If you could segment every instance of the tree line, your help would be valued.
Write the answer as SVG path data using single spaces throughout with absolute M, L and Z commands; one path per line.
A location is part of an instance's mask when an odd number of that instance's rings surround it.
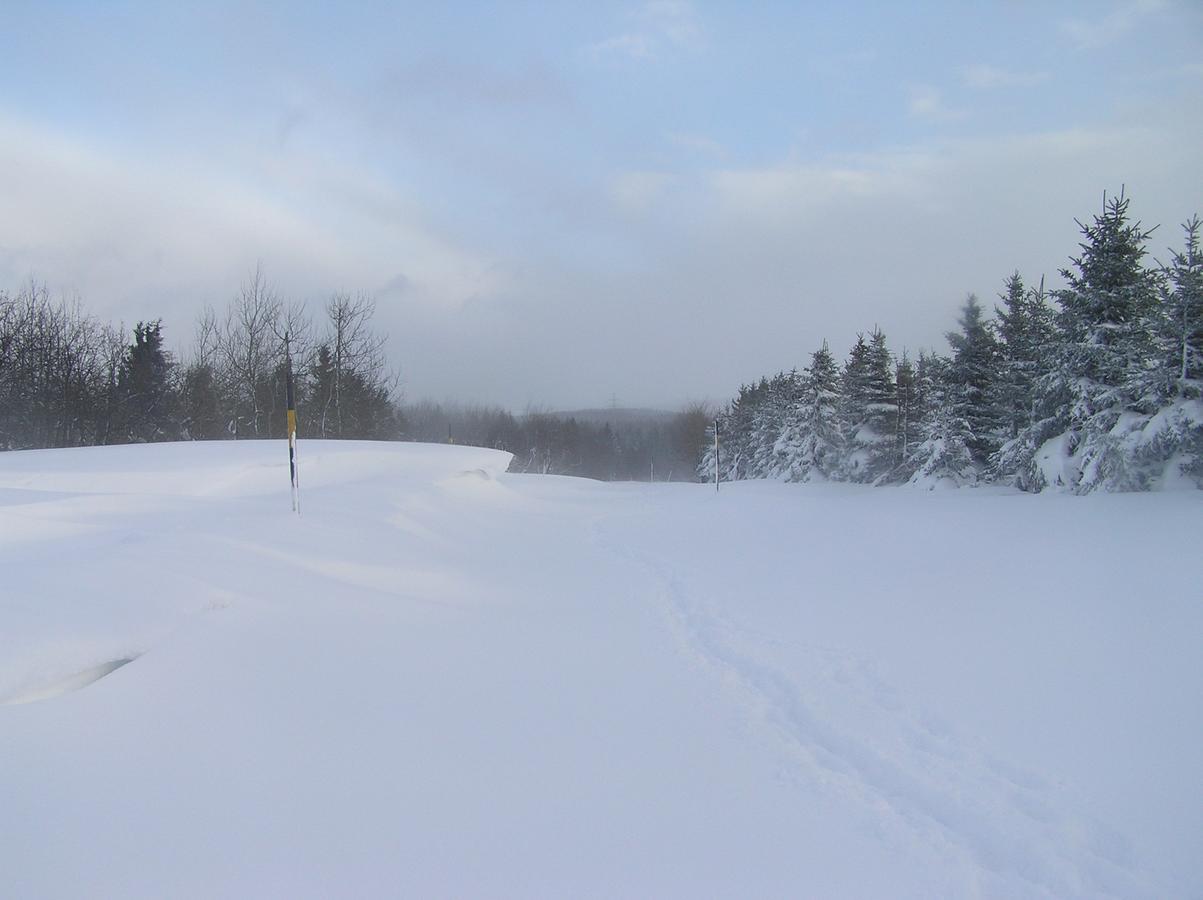
M 1017 271 L 1007 279 L 991 319 L 972 293 L 961 308 L 957 329 L 947 334 L 950 353 L 893 354 L 880 327 L 859 336 L 841 367 L 824 341 L 804 370 L 779 373 L 744 386 L 718 417 L 720 474 L 723 479 L 767 478 L 794 481 L 830 480 L 874 484 L 968 485 L 983 482 L 1010 484 L 1031 492 L 1059 486 L 1082 494 L 1094 490 L 1145 490 L 1168 484 L 1203 484 L 1203 276 L 1198 215 L 1183 224 L 1184 243 L 1166 265 L 1148 261 L 1146 247 L 1152 232 L 1129 218 L 1129 200 L 1120 192 L 1081 231 L 1080 252 L 1061 273 L 1066 287 L 1046 293 L 1042 283 L 1029 287 Z M 697 467 L 700 479 L 712 477 L 716 459 L 708 444 Z
M 12 294 L 0 290 L 0 449 L 48 448 L 159 441 L 284 436 L 286 404 L 286 372 L 291 365 L 298 394 L 299 428 L 312 437 L 393 439 L 401 436 L 403 424 L 394 401 L 398 377 L 386 366 L 384 337 L 371 330 L 374 302 L 362 295 L 335 294 L 324 306 L 317 325 L 302 304 L 285 304 L 257 268 L 224 310 L 205 309 L 198 321 L 194 343 L 186 360 L 180 363 L 165 347 L 161 320 L 136 323 L 131 334 L 88 315 L 78 300 L 53 300 L 45 287 L 33 282 Z
M 364 295 L 334 294 L 320 309 L 316 321 L 304 305 L 284 302 L 257 267 L 224 309 L 206 308 L 198 318 L 192 342 L 181 361 L 166 349 L 162 320 L 139 322 L 129 332 L 90 316 L 77 299 L 53 299 L 44 285 L 31 283 L 12 293 L 0 290 L 0 451 L 181 440 L 283 438 L 286 424 L 286 374 L 292 368 L 300 437 L 454 442 L 503 449 L 514 455 L 511 471 L 577 475 L 606 480 L 690 480 L 710 413 L 701 406 L 641 422 L 600 423 L 537 410 L 518 416 L 500 408 L 400 402 L 397 374 L 387 365 L 386 338 L 373 328 L 374 302 Z

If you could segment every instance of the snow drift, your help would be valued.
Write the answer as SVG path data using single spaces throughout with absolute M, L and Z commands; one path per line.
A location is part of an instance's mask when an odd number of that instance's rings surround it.
M 604 485 L 577 479 L 506 475 L 507 454 L 467 447 L 302 442 L 303 518 L 290 514 L 283 445 L 245 442 L 0 453 L 0 873 L 11 896 L 418 895 L 518 896 L 1167 897 L 1203 892 L 1203 765 L 1200 761 L 1203 607 L 1196 559 L 1203 509 L 1199 494 L 1026 496 L 999 490 L 926 493 L 845 485 Z

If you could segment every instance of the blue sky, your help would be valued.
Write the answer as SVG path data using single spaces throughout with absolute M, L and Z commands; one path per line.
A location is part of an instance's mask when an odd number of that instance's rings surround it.
M 287 297 L 318 304 L 334 289 L 374 295 L 408 395 L 566 407 L 599 405 L 613 394 L 626 404 L 674 405 L 690 398 L 724 399 L 743 381 L 780 367 L 801 366 L 824 337 L 841 356 L 859 332 L 880 324 L 896 350 L 938 346 L 966 292 L 992 299 L 1012 269 L 1054 286 L 1078 238 L 1074 221 L 1098 210 L 1103 192 L 1126 185 L 1137 217 L 1161 225 L 1151 247 L 1158 255 L 1179 242 L 1177 223 L 1203 208 L 1203 6 L 1182 0 L 1069 3 L 707 3 L 678 0 L 606 4 L 275 4 L 9 3 L 0 85 L 0 289 L 35 277 L 111 319 L 164 318 L 170 338 L 183 349 L 201 305 L 223 306 L 257 261 Z

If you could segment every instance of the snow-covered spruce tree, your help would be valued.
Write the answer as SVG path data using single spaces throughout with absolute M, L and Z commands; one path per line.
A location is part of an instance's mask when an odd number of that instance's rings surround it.
M 842 419 L 846 441 L 843 473 L 849 480 L 865 483 L 881 483 L 888 481 L 898 462 L 896 451 L 897 404 L 893 374 L 894 364 L 883 331 L 875 327 L 868 343 L 860 336 L 850 355 L 844 374 L 845 410 Z
M 1166 486 L 1181 483 L 1184 477 L 1192 479 L 1196 486 L 1203 487 L 1203 258 L 1199 244 L 1200 219 L 1196 216 L 1184 223 L 1185 246 L 1181 252 L 1174 252 L 1161 286 L 1161 332 L 1157 335 L 1158 353 L 1146 370 L 1138 391 L 1137 408 L 1145 411 L 1155 410 L 1139 432 L 1129 437 L 1133 457 L 1132 466 L 1146 478 L 1150 486 Z
M 1203 385 L 1203 254 L 1200 247 L 1200 229 L 1203 224 L 1197 215 L 1183 224 L 1184 248 L 1180 251 L 1172 251 L 1171 263 L 1164 267 L 1159 300 L 1162 314 L 1158 321 L 1160 330 L 1156 337 L 1157 359 L 1149 368 L 1144 384 L 1146 398 L 1154 400 L 1159 408 L 1175 398 L 1195 398 L 1200 396 Z
M 1168 283 L 1173 287 L 1166 298 L 1168 309 L 1170 348 L 1181 348 L 1180 397 L 1199 398 L 1203 393 L 1203 254 L 1200 247 L 1201 218 L 1196 214 L 1183 225 L 1185 244 L 1184 251 L 1175 252 L 1166 273 Z
M 1031 457 L 1030 449 L 1020 438 L 1032 425 L 1036 383 L 1054 348 L 1055 334 L 1052 311 L 1044 301 L 1043 279 L 1038 289 L 1026 290 L 1019 273 L 1015 272 L 1006 282 L 1002 308 L 995 306 L 999 344 L 999 369 L 993 387 L 993 399 L 1002 432 L 1002 443 L 990 459 L 991 478 L 1013 483 L 1017 472 Z
M 959 331 L 947 332 L 946 337 L 953 351 L 947 374 L 947 388 L 946 401 L 956 406 L 955 415 L 967 423 L 969 432 L 966 442 L 975 463 L 981 468 L 1000 443 L 1000 414 L 995 401 L 995 383 L 998 375 L 999 349 L 991 324 L 983 317 L 983 310 L 975 295 L 971 293 L 966 298 L 958 320 Z
M 725 424 L 729 419 L 729 407 L 720 412 L 705 430 L 705 439 L 702 445 L 695 471 L 698 480 L 704 482 L 712 481 L 714 477 L 715 465 L 715 430 L 717 426 L 720 441 L 725 433 Z M 727 459 L 720 451 L 719 457 L 720 475 L 726 480 L 726 473 L 723 469 Z
M 751 385 L 742 385 L 738 394 L 718 417 L 719 439 L 719 469 L 721 479 L 725 481 L 739 480 L 750 477 L 753 445 L 752 440 L 757 412 L 768 392 L 768 380 L 763 377 L 759 383 Z M 713 478 L 714 464 L 714 435 L 712 429 L 698 467 L 699 479 L 705 481 Z
M 1137 405 L 1137 393 L 1155 349 L 1154 336 L 1158 331 L 1160 274 L 1144 266 L 1145 245 L 1150 233 L 1128 219 L 1129 202 L 1122 194 L 1105 202 L 1104 212 L 1087 225 L 1079 224 L 1085 239 L 1071 269 L 1061 270 L 1068 286 L 1053 294 L 1060 308 L 1057 320 L 1060 341 L 1054 370 L 1037 381 L 1038 416 L 1029 428 L 1037 437 L 1025 436 L 1034 454 L 1019 484 L 1032 490 L 1059 484 L 1082 494 L 1098 488 L 1128 490 L 1145 488 L 1145 475 L 1131 466 L 1130 433 L 1146 421 Z
M 787 411 L 776 449 L 778 464 L 777 477 L 796 482 L 829 480 L 838 477 L 843 443 L 839 415 L 839 371 L 825 340 L 820 349 L 813 354 L 811 364 L 806 370 L 801 382 L 801 395 Z
M 956 389 L 950 384 L 951 360 L 933 354 L 921 353 L 915 374 L 916 408 L 919 412 L 919 441 L 911 450 L 900 470 L 908 474 L 908 483 L 932 489 L 947 486 L 956 487 L 977 482 L 978 470 L 969 447 L 972 431 L 969 423 L 961 413 L 963 405 L 949 399 L 949 394 Z
M 895 380 L 898 411 L 896 430 L 895 451 L 900 465 L 892 480 L 897 481 L 906 481 L 910 476 L 910 472 L 906 470 L 910 451 L 919 438 L 922 413 L 917 372 L 905 349 L 895 371 Z
M 720 446 L 719 457 L 720 475 L 723 480 L 737 480 L 743 478 L 747 465 L 750 432 L 751 424 L 757 404 L 758 388 L 756 384 L 742 385 L 739 392 L 729 405 L 724 415 L 720 416 L 718 425 Z
M 762 424 L 763 410 L 768 401 L 770 386 L 768 377 L 764 377 L 747 391 L 742 391 L 733 407 L 728 442 L 731 459 L 731 480 L 738 480 L 758 477 L 755 471 L 755 455 L 757 431 Z
M 1026 290 L 1017 272 L 1008 279 L 1003 297 L 1005 308 L 995 307 L 1000 348 L 1000 369 L 994 385 L 995 400 L 1004 439 L 989 461 L 989 474 L 992 480 L 1026 487 L 1035 450 L 1050 434 L 1036 427 L 1042 385 L 1057 379 L 1049 371 L 1055 370 L 1059 340 L 1052 310 L 1045 301 L 1043 278 L 1038 288 Z
M 840 392 L 839 421 L 844 440 L 840 464 L 840 476 L 842 480 L 863 481 L 864 457 L 857 437 L 867 418 L 868 393 L 869 346 L 863 334 L 858 334 L 856 342 L 850 350 L 840 376 Z
M 894 378 L 895 362 L 886 344 L 885 334 L 876 327 L 870 339 L 868 390 L 868 412 L 867 425 L 878 438 L 868 443 L 868 433 L 861 433 L 867 442 L 868 458 L 868 471 L 874 484 L 887 482 L 899 462 L 896 442 L 898 411 L 896 388 Z
M 801 386 L 799 397 L 783 412 L 777 439 L 772 449 L 772 477 L 787 481 L 801 481 L 807 468 L 802 461 L 804 452 L 803 448 L 807 433 L 805 421 L 805 382 Z
M 778 446 L 790 411 L 797 403 L 801 395 L 802 381 L 796 370 L 778 373 L 768 381 L 767 389 L 754 417 L 750 439 L 751 461 L 745 477 L 779 479 L 785 477 L 786 461 L 778 454 Z
M 912 364 L 909 354 L 905 353 L 896 368 L 896 389 L 899 410 L 897 422 L 895 446 L 898 462 L 890 479 L 893 483 L 906 483 L 913 472 L 911 457 L 918 444 L 924 439 L 932 384 L 929 355 L 926 351 L 921 351 L 917 361 Z

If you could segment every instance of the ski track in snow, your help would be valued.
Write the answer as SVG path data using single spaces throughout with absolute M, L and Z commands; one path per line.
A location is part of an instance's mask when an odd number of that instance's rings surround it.
M 794 763 L 789 776 L 805 788 L 818 787 L 858 810 L 867 829 L 881 831 L 884 812 L 893 826 L 882 838 L 908 845 L 922 843 L 947 864 L 970 864 L 978 872 L 974 892 L 986 897 L 1161 897 L 1135 864 L 1127 838 L 1108 826 L 1067 812 L 1057 790 L 1040 776 L 989 758 L 941 726 L 912 714 L 866 662 L 848 653 L 794 644 L 748 632 L 709 609 L 666 563 L 612 539 L 601 519 L 593 524 L 594 541 L 604 549 L 651 572 L 659 586 L 659 597 L 683 652 L 718 675 L 752 717 L 772 731 Z M 809 666 L 806 685 L 766 659 L 765 644 L 784 645 Z M 856 727 L 840 727 L 828 713 L 835 704 L 844 704 L 876 726 L 874 734 L 857 733 Z M 902 746 L 886 747 L 901 734 Z

